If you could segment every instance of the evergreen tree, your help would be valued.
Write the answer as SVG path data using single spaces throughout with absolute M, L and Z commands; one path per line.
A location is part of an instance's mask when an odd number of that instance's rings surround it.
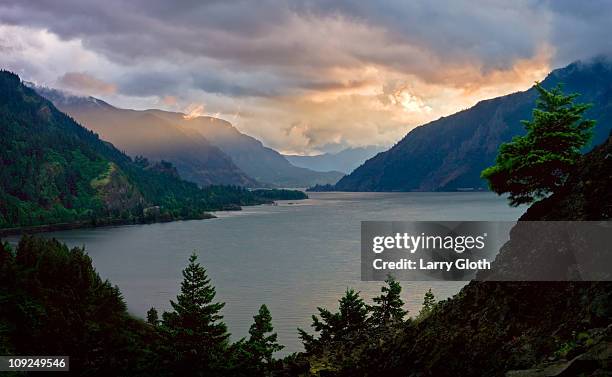
M 436 302 L 435 297 L 430 287 L 430 289 L 425 293 L 422 307 L 417 318 L 417 320 L 421 320 L 427 317 L 432 312 L 436 305 Z
M 339 334 L 344 335 L 350 335 L 364 329 L 366 323 L 368 310 L 366 305 L 358 293 L 352 289 L 347 289 L 344 297 L 342 297 L 340 301 L 339 314 L 340 323 Z
M 206 271 L 197 261 L 197 256 L 193 253 L 189 259 L 189 264 L 183 271 L 183 280 L 181 284 L 181 290 L 176 302 L 171 301 L 171 305 L 174 311 L 163 314 L 163 326 L 168 333 L 174 349 L 175 370 L 183 371 L 189 375 L 211 375 L 219 368 L 219 362 L 223 363 L 223 353 L 227 347 L 227 340 L 229 336 L 226 326 L 222 321 L 221 309 L 224 307 L 224 303 L 213 302 L 216 292 L 210 281 Z
M 228 362 L 231 369 L 231 374 L 238 376 L 266 376 L 271 374 L 274 360 L 273 357 L 274 352 L 282 350 L 284 347 L 277 342 L 277 334 L 272 332 L 273 330 L 271 314 L 266 305 L 262 305 L 259 310 L 258 314 L 253 317 L 254 321 L 249 330 L 250 336 L 248 340 L 242 339 L 232 345 L 229 353 L 232 358 Z
M 526 136 L 515 136 L 511 142 L 501 144 L 495 165 L 484 170 L 480 176 L 489 181 L 490 188 L 498 194 L 509 193 L 509 200 L 511 207 L 541 199 L 563 186 L 569 173 L 581 155 L 580 149 L 589 141 L 595 121 L 583 119 L 583 114 L 591 105 L 573 103 L 578 94 L 564 95 L 560 85 L 548 92 L 537 82 L 536 87 L 540 96 L 533 111 L 533 121 L 522 121 L 527 131 Z
M 274 352 L 282 350 L 284 347 L 277 342 L 277 334 L 273 333 L 272 318 L 269 310 L 265 304 L 261 306 L 257 315 L 253 317 L 254 321 L 249 330 L 250 337 L 248 343 L 257 361 L 261 362 L 263 361 L 270 365 L 272 361 L 272 357 Z M 269 335 L 265 334 L 272 333 Z
M 401 323 L 404 317 L 408 312 L 403 309 L 404 302 L 402 300 L 400 296 L 402 287 L 390 274 L 385 281 L 386 285 L 381 288 L 382 295 L 373 298 L 375 305 L 368 307 L 372 314 L 370 320 L 376 326 L 385 326 L 392 323 Z
M 159 318 L 157 310 L 153 307 L 147 311 L 147 322 L 152 325 L 156 327 L 159 323 Z
M 352 340 L 360 335 L 367 329 L 368 311 L 367 306 L 357 291 L 351 289 L 347 289 L 344 296 L 339 301 L 339 312 L 333 313 L 326 309 L 318 307 L 320 319 L 315 315 L 312 316 L 313 322 L 311 326 L 319 334 L 319 338 L 316 339 L 302 329 L 298 329 L 299 335 L 303 342 L 307 352 L 312 351 L 318 344 L 334 341 L 341 341 Z

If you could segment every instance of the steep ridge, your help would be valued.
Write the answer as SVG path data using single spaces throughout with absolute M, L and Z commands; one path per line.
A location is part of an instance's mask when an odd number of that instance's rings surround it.
M 118 221 L 122 222 L 168 220 L 183 218 L 200 218 L 207 216 L 206 211 L 270 202 L 272 194 L 266 193 L 266 198 L 258 197 L 256 193 L 238 187 L 212 186 L 202 189 L 195 184 L 179 178 L 175 168 L 168 162 L 153 163 L 143 158 L 132 159 L 92 132 L 84 128 L 30 88 L 23 85 L 16 74 L 0 70 L 0 228 L 5 228 L 66 223 L 86 223 L 90 225 Z
M 340 180 L 332 189 L 340 191 L 453 191 L 459 189 L 487 189 L 486 182 L 480 179 L 480 171 L 494 163 L 499 145 L 524 132 L 521 120 L 530 118 L 534 102 L 537 96 L 536 91 L 532 89 L 480 102 L 471 108 L 426 124 L 411 131 L 393 147 L 367 161 L 353 172 Z M 563 82 L 565 92 L 576 92 L 582 94 L 577 101 L 591 103 L 593 107 L 587 113 L 587 117 L 598 120 L 591 146 L 604 141 L 612 127 L 612 64 L 607 58 L 598 58 L 587 62 L 577 62 L 552 72 L 542 83 L 546 89 Z
M 292 165 L 286 158 L 276 151 L 263 145 L 259 140 L 242 133 L 229 122 L 216 118 L 203 116 L 185 120 L 183 114 L 156 110 L 147 110 L 174 123 L 180 124 L 187 129 L 199 132 L 229 155 L 238 167 L 257 180 L 271 185 L 285 187 L 305 187 L 317 184 L 332 184 L 338 181 L 344 174 L 336 171 L 320 172 Z
M 102 136 L 120 149 L 133 156 L 141 155 L 153 160 L 165 160 L 174 164 L 183 178 L 203 186 L 215 184 L 228 184 L 251 187 L 255 187 L 260 184 L 240 170 L 228 156 L 199 133 L 181 127 L 158 116 L 154 112 L 138 111 L 117 108 L 101 100 L 91 97 L 77 97 L 56 90 L 45 88 L 35 88 L 42 96 L 52 101 L 57 108 L 71 116 L 81 124 Z
M 183 113 L 163 111 L 154 109 L 138 111 L 118 108 L 96 98 L 71 96 L 56 90 L 43 88 L 35 88 L 44 96 L 49 99 L 60 109 L 74 118 L 87 128 L 92 129 L 131 155 L 143 155 L 152 159 L 165 159 L 175 164 L 184 178 L 202 185 L 214 183 L 233 184 L 250 187 L 265 186 L 288 187 L 305 187 L 317 184 L 328 184 L 337 182 L 344 174 L 337 172 L 319 172 L 294 166 L 275 150 L 266 147 L 258 140 L 242 133 L 227 121 L 207 116 L 188 118 Z
M 400 338 L 393 352 L 401 356 L 401 362 L 392 362 L 387 375 L 406 375 L 405 370 L 420 371 L 427 370 L 431 376 L 452 376 L 460 374 L 466 376 L 498 376 L 510 370 L 524 369 L 507 375 L 524 376 L 544 376 L 609 375 L 612 358 L 612 282 L 512 282 L 472 281 L 455 297 L 441 303 L 427 320 L 408 329 Z M 491 276 L 508 268 L 508 261 L 514 263 L 513 268 L 529 268 L 535 253 L 551 250 L 562 250 L 562 239 L 555 248 L 550 246 L 551 237 L 525 238 L 520 229 L 529 226 L 523 221 L 611 220 L 612 214 L 612 135 L 606 142 L 586 155 L 570 178 L 565 189 L 531 206 L 512 231 L 511 237 L 492 266 Z M 555 264 L 560 265 L 563 260 L 555 259 Z

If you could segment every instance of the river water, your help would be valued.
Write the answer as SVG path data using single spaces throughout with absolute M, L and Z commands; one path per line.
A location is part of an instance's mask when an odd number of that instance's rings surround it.
M 143 317 L 152 305 L 161 311 L 169 308 L 169 300 L 175 298 L 181 282 L 181 271 L 186 265 L 189 254 L 196 252 L 217 289 L 217 298 L 227 303 L 223 315 L 234 340 L 248 335 L 248 329 L 260 305 L 265 303 L 271 311 L 275 330 L 286 347 L 281 354 L 303 350 L 295 328 L 308 329 L 317 307 L 337 308 L 337 301 L 348 286 L 360 290 L 367 302 L 378 293 L 382 282 L 360 282 L 360 222 L 370 220 L 491 220 L 515 220 L 524 212 L 524 208 L 509 208 L 504 199 L 490 193 L 309 193 L 310 198 L 302 201 L 282 201 L 275 205 L 245 207 L 243 211 L 217 213 L 217 219 L 64 231 L 44 234 L 48 237 L 55 237 L 71 246 L 85 246 L 99 273 L 120 287 L 131 313 Z M 440 300 L 459 292 L 464 282 L 402 282 L 404 299 L 411 315 L 417 314 L 425 292 L 430 288 Z

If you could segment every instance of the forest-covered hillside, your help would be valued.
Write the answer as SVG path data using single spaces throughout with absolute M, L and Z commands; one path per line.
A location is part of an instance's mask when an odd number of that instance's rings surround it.
M 132 159 L 58 110 L 52 103 L 38 95 L 34 90 L 23 85 L 18 76 L 3 70 L 0 74 L 0 228 L 4 228 L 79 222 L 91 224 L 113 221 L 140 221 L 169 220 L 181 218 L 201 218 L 208 211 L 269 202 L 276 192 L 283 197 L 288 194 L 280 191 L 266 192 L 265 198 L 243 188 L 231 186 L 210 186 L 203 189 L 179 178 L 175 168 L 168 162 L 153 162 L 141 157 Z
M 231 343 L 220 312 L 224 304 L 215 301 L 214 286 L 193 256 L 184 272 L 181 292 L 169 311 L 160 316 L 154 308 L 148 312 L 147 322 L 130 316 L 118 289 L 100 278 L 91 265 L 91 260 L 81 248 L 69 249 L 57 241 L 25 236 L 16 248 L 0 243 L 0 354 L 70 354 L 71 372 L 76 375 L 91 376 L 121 375 L 130 376 L 415 376 L 548 376 L 609 375 L 612 358 L 612 285 L 608 282 L 515 282 L 473 281 L 453 298 L 438 303 L 429 291 L 418 314 L 404 311 L 399 283 L 389 279 L 371 305 L 366 304 L 358 292 L 348 289 L 339 302 L 339 310 L 320 308 L 317 316 L 313 316 L 313 331 L 301 331 L 306 351 L 276 361 L 272 356 L 279 347 L 272 325 L 272 315 L 263 304 L 250 328 L 249 337 Z M 605 195 L 612 184 L 612 139 L 583 158 L 566 189 L 532 206 L 522 220 L 610 220 L 610 195 Z M 526 249 L 509 242 L 502 253 L 519 258 L 525 254 Z
M 215 185 L 237 185 L 247 187 L 261 187 L 261 184 L 249 177 L 236 166 L 229 156 L 198 132 L 184 128 L 179 124 L 167 120 L 152 111 L 141 111 L 117 108 L 97 98 L 76 96 L 59 90 L 41 87 L 26 83 L 51 102 L 61 111 L 72 117 L 84 127 L 93 131 L 119 149 L 131 155 L 141 155 L 156 161 L 163 160 L 171 162 L 177 169 L 181 177 L 202 186 Z

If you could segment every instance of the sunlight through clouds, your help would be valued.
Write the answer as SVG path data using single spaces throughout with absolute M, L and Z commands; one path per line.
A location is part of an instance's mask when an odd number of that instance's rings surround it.
M 486 1 L 475 7 L 472 2 L 430 3 L 420 5 L 391 0 L 383 6 L 365 2 L 263 2 L 255 8 L 247 2 L 202 3 L 185 8 L 156 0 L 129 3 L 113 0 L 102 3 L 91 2 L 39 3 L 14 2 L 0 5 L 0 67 L 18 72 L 26 81 L 97 96 L 119 107 L 140 109 L 155 108 L 185 112 L 187 117 L 215 115 L 234 123 L 241 131 L 261 139 L 267 146 L 291 153 L 308 154 L 350 146 L 391 145 L 416 126 L 474 105 L 478 101 L 530 88 L 534 81 L 542 80 L 552 69 L 581 58 L 586 59 L 592 51 L 612 51 L 610 39 L 601 35 L 601 24 L 610 18 L 596 12 L 574 12 L 573 6 L 553 3 Z M 559 42 L 565 33 L 571 33 L 571 50 Z M 579 39 L 589 40 L 589 46 L 580 46 Z

